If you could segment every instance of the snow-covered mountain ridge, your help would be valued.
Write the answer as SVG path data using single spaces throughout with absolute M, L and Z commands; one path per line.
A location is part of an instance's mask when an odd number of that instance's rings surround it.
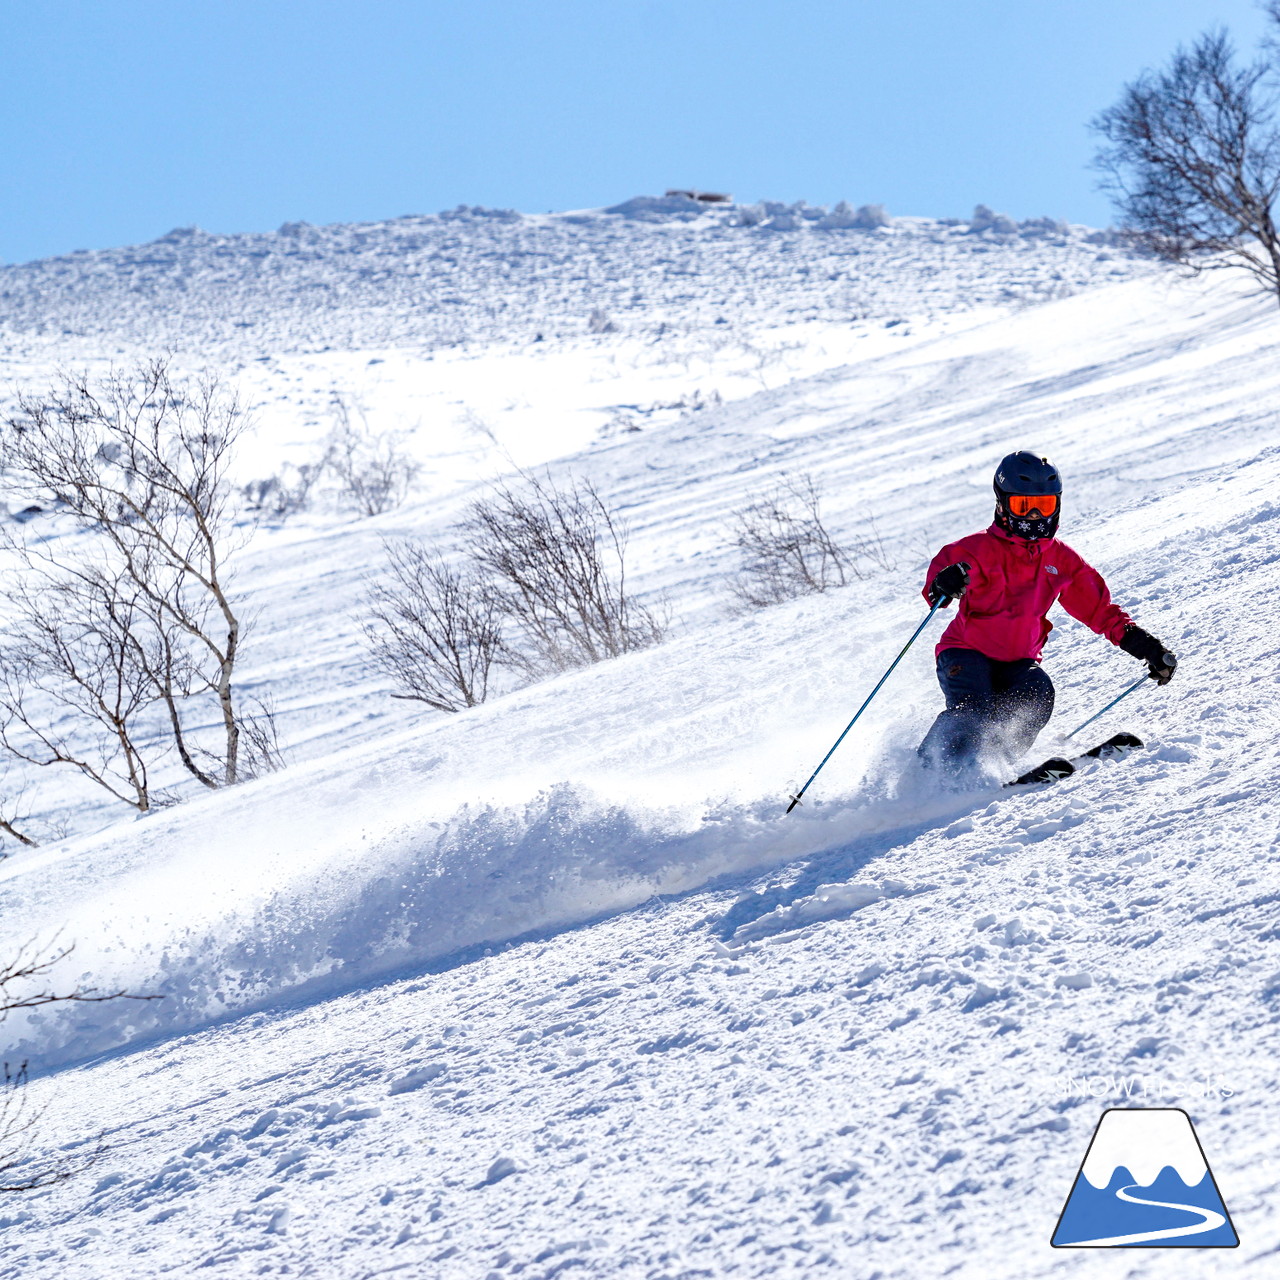
M 107 1004 L 9 1023 L 9 1046 L 42 1068 L 43 1149 L 106 1149 L 88 1176 L 8 1204 L 0 1275 L 284 1271 L 351 1277 L 399 1269 L 432 1276 L 640 1275 L 1039 1276 L 1082 1267 L 1046 1243 L 1102 1105 L 1078 1080 L 1215 1082 L 1186 1098 L 1242 1239 L 1241 1250 L 1180 1255 L 1180 1275 L 1229 1275 L 1262 1261 L 1280 1236 L 1268 1135 L 1275 1130 L 1275 735 L 1278 701 L 1271 602 L 1280 547 L 1277 326 L 1267 302 L 1240 298 L 1228 281 L 1177 284 L 1143 266 L 1140 276 L 1040 306 L 856 340 L 840 362 L 784 369 L 767 387 L 570 449 L 545 446 L 555 474 L 588 474 L 628 517 L 641 589 L 666 595 L 683 624 L 665 646 L 510 694 L 462 717 L 416 719 L 384 700 L 348 619 L 384 531 L 440 535 L 468 495 L 464 475 L 378 522 L 314 520 L 264 533 L 241 572 L 261 618 L 252 678 L 279 681 L 290 726 L 308 737 L 307 758 L 277 778 L 5 860 L 0 875 L 9 938 L 65 929 L 86 982 L 168 992 L 163 1002 Z M 912 653 L 800 811 L 782 820 L 786 792 L 802 779 L 922 614 L 918 576 L 924 550 L 989 518 L 991 462 L 1024 442 L 1049 450 L 1069 477 L 1064 536 L 1105 571 L 1118 598 L 1184 658 L 1175 684 L 1136 695 L 1097 729 L 1136 728 L 1149 748 L 1040 793 L 937 794 L 914 771 L 911 751 L 939 702 L 927 645 Z M 776 475 L 803 471 L 823 481 L 834 527 L 853 534 L 872 513 L 898 549 L 899 567 L 847 589 L 738 619 L 724 615 L 727 514 Z M 1061 616 L 1045 662 L 1059 686 L 1059 714 L 1042 750 L 1134 677 L 1133 663 Z M 561 341 L 595 360 L 628 350 L 623 330 Z M 1088 1259 L 1101 1275 L 1145 1274 L 1132 1254 Z
M 1020 224 L 899 218 L 878 229 L 831 225 L 823 210 L 799 205 L 702 207 L 689 200 L 637 200 L 606 210 L 537 215 L 478 209 L 326 228 L 291 222 L 273 233 L 218 235 L 183 227 L 147 245 L 79 253 L 0 269 L 0 332 L 7 346 L 35 355 L 48 345 L 88 338 L 98 348 L 153 344 L 224 359 L 348 349 L 412 346 L 424 350 L 498 341 L 530 342 L 587 333 L 592 322 L 676 333 L 712 326 L 734 330 L 781 323 L 931 316 L 949 310 L 1032 303 L 1151 269 L 1119 248 L 1110 234 L 1042 218 Z

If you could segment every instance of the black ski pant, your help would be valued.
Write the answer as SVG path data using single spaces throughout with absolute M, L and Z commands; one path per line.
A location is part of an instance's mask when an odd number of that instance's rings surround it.
M 1016 756 L 1028 750 L 1050 718 L 1054 704 L 1054 687 L 1047 673 L 1032 658 L 1000 663 L 975 650 L 952 648 L 941 651 L 936 660 L 937 676 L 946 699 L 946 708 L 937 718 L 917 751 L 927 765 L 953 770 L 975 762 L 989 744 Z

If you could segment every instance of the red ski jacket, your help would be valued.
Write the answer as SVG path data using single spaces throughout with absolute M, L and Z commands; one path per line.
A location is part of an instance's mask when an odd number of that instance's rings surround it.
M 1028 540 L 1010 536 L 995 525 L 942 547 L 930 564 L 923 593 L 928 600 L 929 585 L 940 570 L 962 560 L 970 565 L 969 585 L 959 602 L 959 611 L 943 634 L 935 653 L 951 648 L 973 649 L 996 661 L 1038 660 L 1052 627 L 1046 616 L 1056 600 L 1074 617 L 1118 645 L 1130 616 L 1112 602 L 1104 579 L 1080 555 L 1058 539 Z

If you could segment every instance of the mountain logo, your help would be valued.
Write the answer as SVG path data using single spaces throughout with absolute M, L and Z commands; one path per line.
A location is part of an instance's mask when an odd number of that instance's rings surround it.
M 1103 1112 L 1051 1239 L 1052 1247 L 1236 1247 L 1240 1242 L 1187 1112 L 1177 1108 L 1114 1108 Z

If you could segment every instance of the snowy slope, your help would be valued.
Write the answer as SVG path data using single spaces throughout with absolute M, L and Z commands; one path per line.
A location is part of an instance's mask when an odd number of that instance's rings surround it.
M 609 210 L 531 217 L 472 210 L 354 227 L 289 228 L 268 236 L 177 235 L 139 246 L 0 268 L 0 403 L 16 388 L 39 391 L 58 366 L 99 371 L 165 350 L 180 370 L 211 367 L 239 390 L 256 424 L 235 460 L 236 479 L 246 482 L 317 457 L 341 409 L 376 430 L 394 432 L 423 468 L 409 504 L 381 521 L 361 521 L 329 508 L 256 532 L 240 575 L 256 621 L 241 673 L 245 687 L 273 695 L 294 760 L 314 760 L 336 745 L 390 733 L 405 723 L 406 708 L 386 698 L 386 684 L 370 672 L 359 635 L 358 602 L 387 532 L 445 538 L 463 508 L 492 477 L 561 458 L 603 480 L 617 472 L 625 507 L 659 503 L 647 546 L 635 545 L 642 589 L 670 592 L 678 628 L 724 612 L 725 520 L 728 510 L 775 479 L 778 429 L 766 407 L 744 439 L 736 440 L 736 404 L 852 362 L 887 370 L 855 412 L 897 395 L 903 354 L 1049 297 L 1152 275 L 1153 264 L 1126 256 L 1107 233 L 1040 219 L 1017 225 L 899 218 L 886 227 L 859 230 L 808 206 L 686 207 L 688 202 L 640 201 Z M 36 821 L 82 831 L 101 822 L 102 803 L 79 779 L 31 778 Z M 662 533 L 674 505 L 692 573 L 648 574 L 645 559 L 671 560 Z M 694 520 L 682 469 L 709 465 L 740 473 L 695 492 L 714 509 Z M 434 329 L 445 315 L 462 319 L 466 340 Z M 850 512 L 850 533 L 860 534 L 877 511 Z M 176 770 L 164 783 L 188 786 Z
M 8 1045 L 39 1067 L 42 1150 L 105 1151 L 80 1178 L 1 1204 L 0 1275 L 184 1274 L 206 1264 L 230 1274 L 637 1275 L 1037 1276 L 1060 1272 L 1147 1275 L 1141 1254 L 1055 1254 L 1046 1244 L 1101 1108 L 1145 1086 L 1191 1111 L 1242 1240 L 1241 1250 L 1180 1255 L 1179 1275 L 1242 1274 L 1280 1244 L 1268 1137 L 1280 1120 L 1268 1063 L 1277 1054 L 1275 594 L 1280 545 L 1277 329 L 1272 309 L 1222 283 L 1183 285 L 1149 273 L 1027 310 L 928 327 L 736 399 L 597 442 L 553 467 L 590 475 L 627 514 L 642 586 L 669 598 L 681 625 L 666 646 L 514 693 L 463 716 L 410 718 L 378 701 L 347 617 L 382 531 L 446 529 L 468 488 L 361 526 L 317 521 L 270 534 L 241 570 L 262 611 L 257 670 L 288 675 L 290 724 L 309 733 L 304 760 L 279 776 L 0 863 L 6 935 L 75 938 L 68 978 L 168 993 L 161 1002 L 114 1002 L 9 1021 Z M 1025 442 L 1050 451 L 1069 477 L 1064 535 L 1106 573 L 1118 598 L 1184 658 L 1169 690 L 1145 689 L 1100 728 L 1136 728 L 1150 747 L 1038 793 L 936 795 L 915 772 L 910 752 L 938 703 L 927 650 L 917 650 L 797 813 L 782 821 L 782 805 L 920 616 L 919 563 L 934 544 L 987 522 L 992 460 Z M 727 513 L 775 475 L 807 469 L 825 482 L 835 526 L 854 535 L 874 516 L 898 549 L 899 567 L 842 591 L 735 620 L 724 612 Z M 1059 734 L 1133 678 L 1133 663 L 1067 619 L 1045 659 L 1059 686 Z

